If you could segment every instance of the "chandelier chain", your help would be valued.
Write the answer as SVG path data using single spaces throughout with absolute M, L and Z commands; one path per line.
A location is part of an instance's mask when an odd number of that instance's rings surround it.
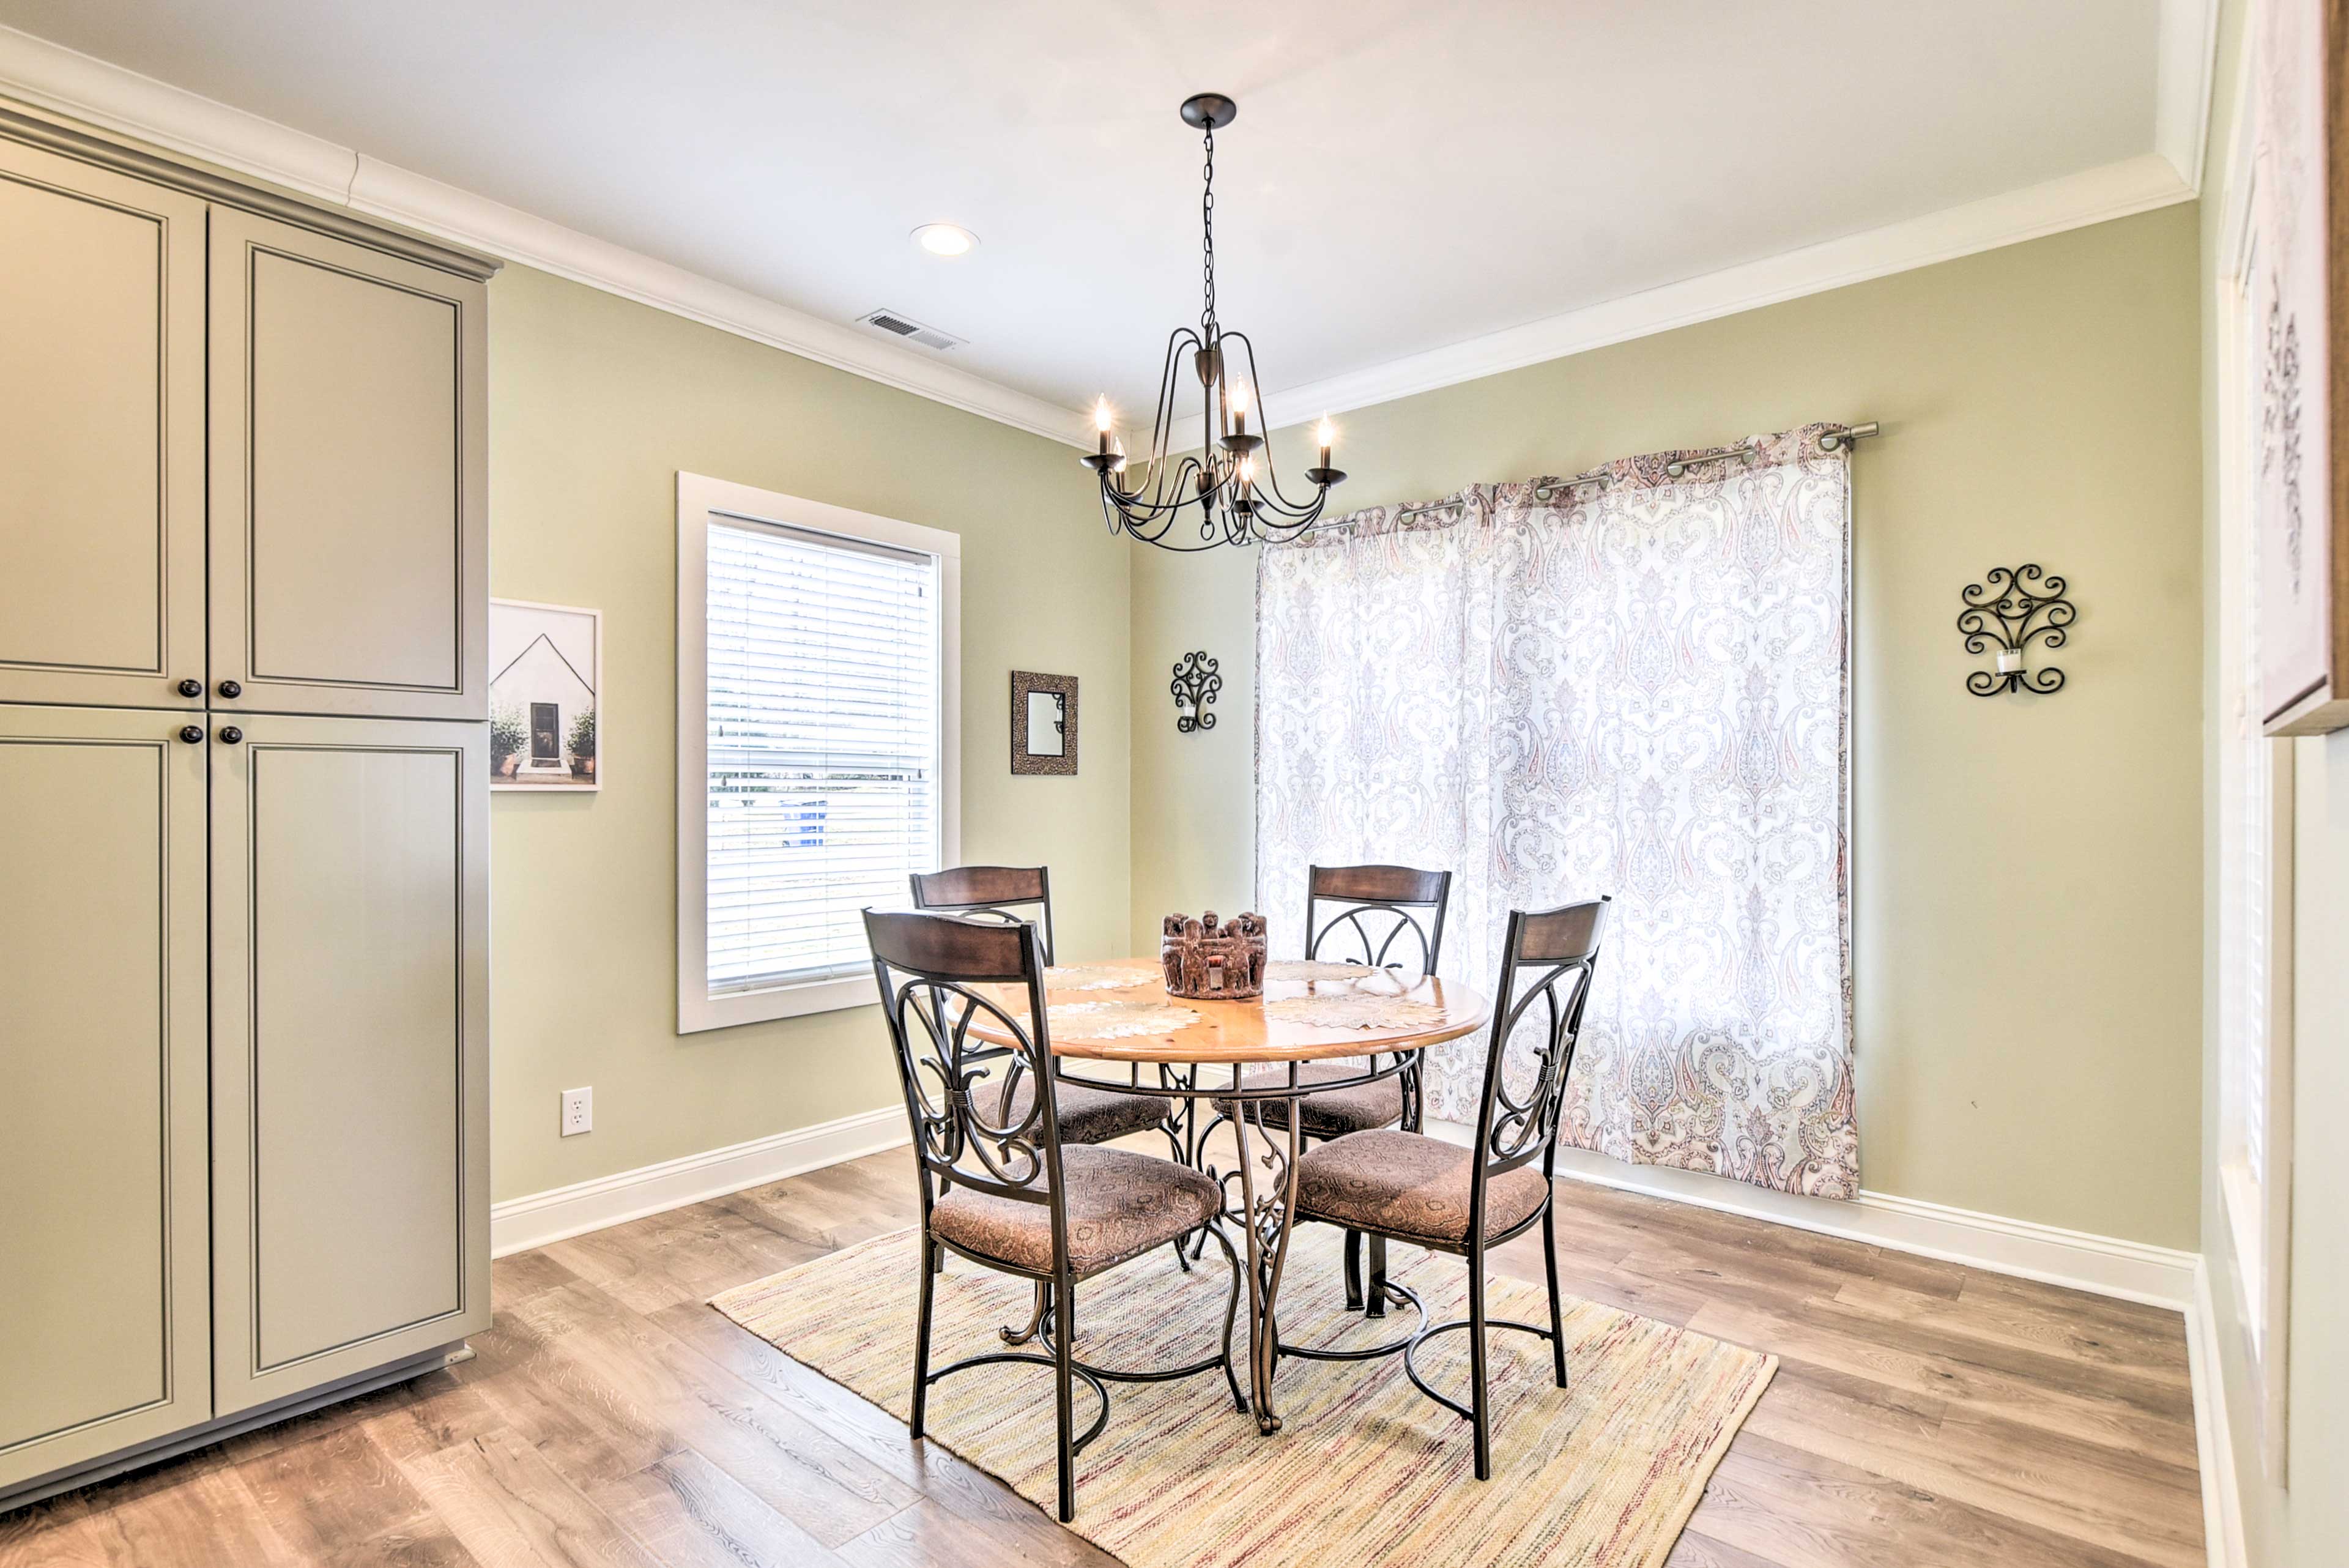
M 1203 171 L 1204 183 L 1202 202 L 1204 306 L 1201 319 L 1202 327 L 1209 342 L 1213 342 L 1216 322 L 1213 218 L 1215 201 L 1213 187 L 1215 142 L 1214 130 L 1211 124 L 1204 133 L 1205 162 Z

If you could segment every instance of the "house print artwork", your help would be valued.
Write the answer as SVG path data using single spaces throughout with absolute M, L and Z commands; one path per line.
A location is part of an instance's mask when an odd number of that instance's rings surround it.
M 600 686 L 600 611 L 493 598 L 489 623 L 492 787 L 502 790 L 552 789 L 596 790 L 601 781 L 597 691 Z

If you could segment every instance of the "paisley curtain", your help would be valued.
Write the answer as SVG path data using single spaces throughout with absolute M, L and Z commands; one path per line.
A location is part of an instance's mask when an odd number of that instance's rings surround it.
M 1671 452 L 1609 463 L 1600 483 L 1475 486 L 1430 508 L 1376 508 L 1259 554 L 1257 583 L 1257 907 L 1269 914 L 1275 954 L 1299 953 L 1308 865 L 1392 862 L 1456 872 L 1441 970 L 1485 992 L 1493 985 L 1508 911 L 1611 894 L 1615 907 L 1564 1110 L 1566 1140 L 1629 1161 L 1714 1173 L 1780 1190 L 1849 1199 L 1858 1189 L 1850 1023 L 1848 595 L 1850 540 L 1847 451 L 1822 452 L 1815 426 L 1754 440 L 1671 477 Z M 1431 1052 L 1429 1115 L 1474 1121 L 1486 1034 Z

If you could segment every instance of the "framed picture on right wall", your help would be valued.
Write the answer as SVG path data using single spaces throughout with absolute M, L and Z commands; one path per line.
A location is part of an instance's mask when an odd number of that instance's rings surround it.
M 2341 226 L 2349 220 L 2349 95 L 2343 92 L 2344 26 L 2331 0 L 2268 0 L 2251 14 L 2249 128 L 2253 143 L 2247 285 L 2253 356 L 2245 393 L 2256 402 L 2249 464 L 2257 560 L 2257 651 L 2262 724 L 2268 735 L 2319 734 L 2349 725 L 2349 504 L 2334 453 L 2348 455 L 2349 355 L 2337 349 L 2349 337 L 2349 251 Z

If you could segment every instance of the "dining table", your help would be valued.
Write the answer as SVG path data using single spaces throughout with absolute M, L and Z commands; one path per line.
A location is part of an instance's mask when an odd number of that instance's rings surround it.
M 1273 960 L 1259 996 L 1192 997 L 1170 993 L 1156 957 L 1050 968 L 1045 976 L 1048 1044 L 1059 1062 L 1125 1065 L 1126 1075 L 1072 1074 L 1092 1089 L 1174 1098 L 1184 1103 L 1167 1130 L 1185 1158 L 1217 1183 L 1226 1195 L 1223 1218 L 1237 1225 L 1246 1242 L 1250 1403 L 1260 1433 L 1270 1435 L 1281 1428 L 1272 1386 L 1279 1354 L 1276 1307 L 1290 1239 L 1299 1176 L 1302 1097 L 1418 1071 L 1426 1048 L 1477 1032 L 1489 1020 L 1490 1001 L 1461 981 L 1366 965 Z M 1237 1147 L 1234 1168 L 1220 1169 L 1208 1135 L 1217 1119 L 1227 1120 Z M 1307 1078 L 1305 1064 L 1355 1064 L 1357 1070 L 1339 1080 Z M 1231 1114 L 1201 1124 L 1202 1101 L 1227 1105 Z M 1279 1126 L 1268 1126 L 1263 1106 L 1275 1100 L 1288 1103 Z

